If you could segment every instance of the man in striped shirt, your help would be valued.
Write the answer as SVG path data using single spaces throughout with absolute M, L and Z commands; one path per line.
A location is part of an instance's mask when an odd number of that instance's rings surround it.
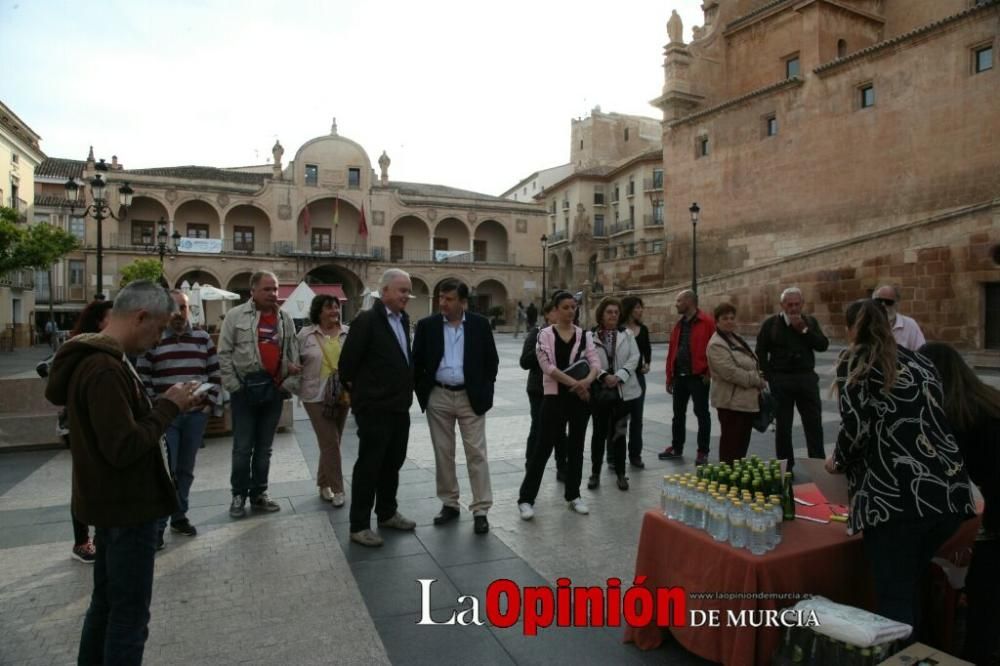
M 192 410 L 177 416 L 166 431 L 169 466 L 177 488 L 179 509 L 169 518 L 172 532 L 193 537 L 198 533 L 186 516 L 189 492 L 194 478 L 194 468 L 197 451 L 201 447 L 209 413 L 213 409 L 221 411 L 221 373 L 215 347 L 207 331 L 193 329 L 189 320 L 188 298 L 182 291 L 174 289 L 170 292 L 178 307 L 156 346 L 137 359 L 136 368 L 150 396 L 154 399 L 179 382 L 197 381 L 214 385 L 201 395 L 201 399 Z M 163 535 L 167 525 L 167 517 L 160 520 L 157 549 L 163 549 Z

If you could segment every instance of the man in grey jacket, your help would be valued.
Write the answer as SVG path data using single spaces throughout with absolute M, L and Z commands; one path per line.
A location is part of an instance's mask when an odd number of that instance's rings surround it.
M 268 496 L 268 475 L 274 435 L 281 415 L 284 400 L 298 388 L 300 369 L 299 352 L 294 323 L 290 315 L 280 310 L 277 303 L 278 280 L 272 272 L 260 271 L 251 276 L 251 299 L 227 313 L 220 333 L 218 350 L 223 386 L 231 395 L 233 438 L 231 485 L 233 497 L 229 513 L 233 519 L 245 516 L 245 502 L 249 497 L 252 510 L 276 512 L 281 507 Z

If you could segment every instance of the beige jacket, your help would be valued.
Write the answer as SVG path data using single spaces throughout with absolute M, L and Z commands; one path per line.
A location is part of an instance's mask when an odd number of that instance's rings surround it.
M 301 381 L 298 394 L 303 402 L 319 402 L 323 400 L 323 395 L 326 385 L 326 381 L 322 381 L 320 377 L 324 359 L 323 352 L 317 333 L 322 336 L 321 329 L 316 325 L 309 325 L 302 328 L 298 335 L 298 341 L 302 366 Z M 349 327 L 342 324 L 339 338 L 342 348 L 348 334 Z
M 241 389 L 240 377 L 262 369 L 258 345 L 258 328 L 260 316 L 251 299 L 232 309 L 225 316 L 219 338 L 218 353 L 223 386 L 229 393 L 235 393 Z M 279 327 L 282 351 L 280 374 L 282 378 L 281 388 L 293 393 L 298 393 L 299 375 L 288 375 L 288 363 L 299 364 L 299 351 L 294 322 L 289 314 L 279 309 Z
M 710 393 L 710 402 L 713 407 L 743 412 L 757 412 L 759 408 L 759 389 L 765 385 L 754 356 L 741 348 L 733 348 L 716 332 L 710 339 L 707 349 L 707 356 L 712 382 Z

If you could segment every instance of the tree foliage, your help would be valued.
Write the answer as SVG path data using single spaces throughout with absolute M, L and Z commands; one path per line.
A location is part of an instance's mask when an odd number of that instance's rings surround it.
M 130 283 L 140 280 L 148 280 L 156 282 L 160 281 L 162 267 L 157 259 L 137 259 L 125 266 L 121 270 L 121 277 L 120 287 L 123 287 Z
M 46 270 L 61 257 L 79 247 L 79 243 L 75 237 L 58 227 L 43 223 L 28 225 L 21 223 L 16 210 L 0 206 L 0 273 L 21 269 Z

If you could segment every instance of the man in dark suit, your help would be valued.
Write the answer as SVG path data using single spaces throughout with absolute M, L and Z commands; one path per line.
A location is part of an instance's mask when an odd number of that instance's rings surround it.
M 396 498 L 400 469 L 406 458 L 413 388 L 408 317 L 404 311 L 412 289 L 408 273 L 398 269 L 388 269 L 380 280 L 381 298 L 354 319 L 340 355 L 338 373 L 351 392 L 351 406 L 358 426 L 359 444 L 358 458 L 353 470 L 350 516 L 350 540 L 365 546 L 382 546 L 383 539 L 369 528 L 373 504 L 379 527 L 384 529 L 413 530 L 416 524 L 399 513 Z
M 455 461 L 455 425 L 457 421 L 462 437 L 473 498 L 470 508 L 473 512 L 475 534 L 485 534 L 489 530 L 487 513 L 493 502 L 486 447 L 485 414 L 492 407 L 499 360 L 490 324 L 483 316 L 466 312 L 469 289 L 463 282 L 449 279 L 440 284 L 438 301 L 440 314 L 428 316 L 417 323 L 413 346 L 414 384 L 420 406 L 426 412 L 435 454 L 437 493 L 443 504 L 441 511 L 434 519 L 435 525 L 441 525 L 459 517 L 459 489 Z

